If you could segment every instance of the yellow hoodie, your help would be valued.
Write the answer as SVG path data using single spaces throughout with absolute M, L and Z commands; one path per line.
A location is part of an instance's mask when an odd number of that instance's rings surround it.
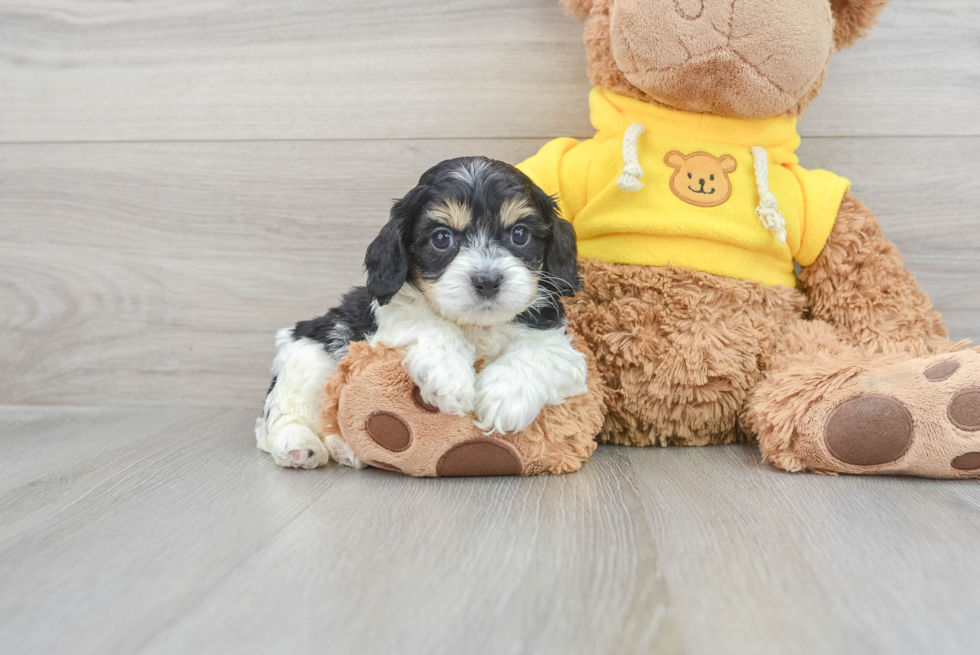
M 672 265 L 738 279 L 757 280 L 769 285 L 795 286 L 794 260 L 803 266 L 812 264 L 826 244 L 849 181 L 827 171 L 801 169 L 795 152 L 800 144 L 795 119 L 783 117 L 761 120 L 740 120 L 663 108 L 597 88 L 589 95 L 595 137 L 582 143 L 567 137 L 550 142 L 518 167 L 547 192 L 558 196 L 563 216 L 575 226 L 580 256 L 627 264 L 655 266 Z

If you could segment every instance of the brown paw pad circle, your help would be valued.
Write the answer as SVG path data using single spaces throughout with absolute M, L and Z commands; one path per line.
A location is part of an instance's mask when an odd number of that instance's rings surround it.
M 949 420 L 958 428 L 965 431 L 980 431 L 980 389 L 966 389 L 955 394 L 948 409 Z
M 960 362 L 953 360 L 947 360 L 934 365 L 930 367 L 924 372 L 924 376 L 931 382 L 940 382 L 949 379 L 960 367 Z
M 971 452 L 957 457 L 951 461 L 951 465 L 954 469 L 968 471 L 980 469 L 980 452 Z
M 442 455 L 437 465 L 437 474 L 441 477 L 495 476 L 506 476 L 521 475 L 523 467 L 518 455 L 510 445 L 490 438 L 482 438 L 467 441 L 457 445 Z
M 365 425 L 365 430 L 374 441 L 387 450 L 394 452 L 402 452 L 410 446 L 412 439 L 412 433 L 407 423 L 400 417 L 394 414 L 386 412 L 377 412 L 368 418 Z
M 911 414 L 903 404 L 889 396 L 868 394 L 843 402 L 834 409 L 826 422 L 824 435 L 826 446 L 833 457 L 847 464 L 869 466 L 891 463 L 901 458 L 913 442 L 913 426 Z
M 413 388 L 412 397 L 415 404 L 418 408 L 426 412 L 433 413 L 439 413 L 439 409 L 436 407 L 425 402 L 422 397 L 420 388 L 417 386 Z

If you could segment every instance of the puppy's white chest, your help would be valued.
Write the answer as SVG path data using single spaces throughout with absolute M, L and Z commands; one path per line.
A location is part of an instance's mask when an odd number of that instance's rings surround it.
M 500 357 L 507 348 L 512 338 L 509 330 L 504 326 L 483 327 L 479 326 L 463 327 L 465 337 L 473 346 L 476 359 L 484 359 L 487 364 Z

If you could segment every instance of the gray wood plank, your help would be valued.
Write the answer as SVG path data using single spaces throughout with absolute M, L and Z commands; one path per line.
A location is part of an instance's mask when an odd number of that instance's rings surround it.
M 2 0 L 0 10 L 0 142 L 53 141 L 532 137 L 588 134 L 586 61 L 579 24 L 563 16 L 556 0 L 480 0 L 391 2 L 387 0 L 295 0 L 287 4 L 268 0 L 188 3 L 180 0 L 134 3 Z M 980 99 L 980 6 L 972 0 L 894 0 L 871 39 L 834 59 L 826 90 L 802 126 L 808 135 L 933 135 L 980 134 L 975 118 Z
M 3 410 L 4 430 L 42 440 L 70 421 L 83 432 L 129 433 L 133 441 L 98 454 L 51 450 L 51 471 L 0 492 L 0 652 L 65 653 L 460 653 L 883 653 L 972 652 L 980 633 L 975 617 L 980 564 L 974 554 L 980 534 L 980 487 L 973 482 L 791 475 L 760 466 L 754 446 L 659 449 L 602 448 L 579 474 L 553 478 L 415 480 L 377 470 L 282 471 L 252 446 L 250 411 L 179 411 L 169 420 L 159 410 L 35 408 L 44 418 Z M 53 500 L 48 489 L 56 485 L 67 493 Z M 0 459 L 0 480 L 14 462 Z
M 125 412 L 103 407 L 72 408 L 68 409 L 32 406 L 0 406 L 0 472 L 0 492 L 31 482 L 41 476 L 68 475 L 68 471 L 57 467 L 71 467 L 77 460 L 88 459 L 131 448 L 136 436 L 149 432 L 152 436 L 163 430 L 178 431 L 215 414 L 214 410 L 195 408 L 159 408 Z
M 0 402 L 30 404 L 168 404 L 258 408 L 267 385 L 274 330 L 324 312 L 347 287 L 360 281 L 364 248 L 386 219 L 390 199 L 404 194 L 427 166 L 450 156 L 481 153 L 515 162 L 535 152 L 541 140 L 396 141 L 392 142 L 0 145 L 0 317 Z M 809 167 L 825 167 L 851 177 L 855 192 L 878 212 L 885 227 L 947 319 L 955 338 L 971 337 L 980 323 L 980 281 L 975 273 L 980 231 L 975 203 L 980 181 L 966 175 L 980 138 L 807 139 L 802 154 Z M 942 191 L 955 183 L 957 193 Z
M 897 244 L 906 262 L 945 319 L 953 339 L 980 339 L 980 302 L 976 301 L 980 286 L 977 252 L 980 252 L 980 207 L 968 198 L 980 189 L 980 181 L 961 173 L 968 164 L 952 164 L 956 157 L 971 158 L 969 152 L 980 146 L 980 140 L 969 138 L 945 138 L 939 139 L 905 138 L 879 139 L 875 138 L 845 139 L 805 139 L 799 155 L 807 168 L 825 168 L 852 180 L 852 192 L 876 212 L 887 236 Z M 963 155 L 953 153 L 962 149 Z
M 0 141 L 372 138 L 547 135 L 553 132 L 578 133 L 586 126 L 587 62 L 579 24 L 563 16 L 556 0 L 416 0 L 408 3 L 385 0 L 240 0 L 188 3 L 181 0 L 162 0 L 150 4 L 4 0 L 0 10 Z
M 959 484 L 917 479 L 796 475 L 761 466 L 755 447 L 650 450 L 620 448 L 617 456 L 628 460 L 651 527 L 671 599 L 666 619 L 679 627 L 689 652 L 761 653 L 974 653 L 980 628 L 962 609 L 980 604 L 980 590 L 970 582 L 980 576 L 980 565 L 972 555 L 980 527 L 980 487 L 973 482 Z
M 102 410 L 49 408 L 48 424 L 16 408 L 3 411 L 4 426 L 9 430 L 19 421 L 17 433 L 32 435 L 51 467 L 26 482 L 0 492 L 0 653 L 133 653 L 157 631 L 188 611 L 204 593 L 263 545 L 342 478 L 338 476 L 297 476 L 280 468 L 254 447 L 252 412 L 173 409 L 171 418 L 162 417 L 159 410 L 132 409 Z M 100 453 L 47 447 L 51 424 L 67 421 L 77 424 L 80 438 L 92 442 L 92 432 L 104 432 L 116 445 Z M 11 461 L 0 462 L 0 479 L 5 479 Z
M 685 653 L 680 627 L 667 618 L 673 592 L 663 582 L 663 569 L 672 565 L 662 559 L 627 460 L 601 455 L 576 475 L 548 478 L 414 480 L 374 470 L 349 476 L 347 485 L 323 497 L 287 527 L 269 548 L 257 554 L 208 594 L 192 612 L 160 633 L 141 652 L 147 654 L 183 652 L 314 653 L 326 642 L 330 653 L 423 655 L 433 653 Z M 263 590 L 263 620 L 257 621 L 252 594 Z
M 800 133 L 809 136 L 980 135 L 976 128 L 956 126 L 964 121 L 973 123 L 980 107 L 980 4 L 972 0 L 934 1 L 892 0 L 869 38 L 858 42 L 849 50 L 838 54 L 832 59 L 824 89 L 800 123 Z

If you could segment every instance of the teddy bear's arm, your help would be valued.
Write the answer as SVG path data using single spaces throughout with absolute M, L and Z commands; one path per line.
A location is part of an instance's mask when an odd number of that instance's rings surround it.
M 799 278 L 807 296 L 814 319 L 822 320 L 837 326 L 850 341 L 865 345 L 875 345 L 888 342 L 923 343 L 929 351 L 945 341 L 948 333 L 939 313 L 933 310 L 933 304 L 904 265 L 903 258 L 894 244 L 885 238 L 876 216 L 863 203 L 848 192 L 844 197 L 828 242 L 813 264 L 803 269 Z

